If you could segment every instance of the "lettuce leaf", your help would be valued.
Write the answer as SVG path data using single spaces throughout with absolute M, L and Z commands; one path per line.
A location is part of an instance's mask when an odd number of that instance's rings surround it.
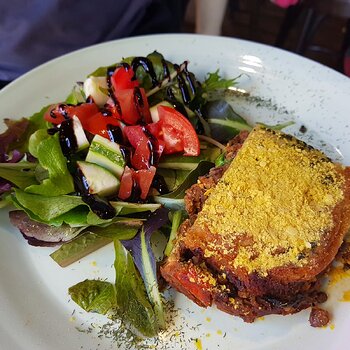
M 177 210 L 172 213 L 171 218 L 171 222 L 172 222 L 170 234 L 168 242 L 164 251 L 164 255 L 167 257 L 170 255 L 173 248 L 174 241 L 176 237 L 178 229 L 186 215 L 186 212 L 182 210 Z
M 126 249 L 128 249 L 134 259 L 134 261 L 144 281 L 147 293 L 155 312 L 158 323 L 161 328 L 165 328 L 165 321 L 163 307 L 158 287 L 157 278 L 156 261 L 151 246 L 150 242 L 152 234 L 168 222 L 168 210 L 162 207 L 158 209 L 153 213 L 151 214 L 149 218 L 139 231 L 137 235 L 131 240 L 126 241 L 122 241 L 122 243 Z
M 211 91 L 224 90 L 237 84 L 236 79 L 237 81 L 237 78 L 229 79 L 225 79 L 221 77 L 219 73 L 219 69 L 216 70 L 216 71 L 212 73 L 208 73 L 207 77 L 202 85 L 203 92 L 207 93 Z
M 127 249 L 122 244 L 119 240 L 114 240 L 115 254 L 115 263 L 114 263 L 116 274 L 115 287 L 116 293 L 117 317 L 135 333 L 141 336 L 152 337 L 156 335 L 159 329 L 156 315 L 151 304 L 148 300 L 144 284 L 136 268 L 131 255 Z
M 39 112 L 35 113 L 28 118 L 24 118 L 17 120 L 5 119 L 4 121 L 7 127 L 6 131 L 0 135 L 0 162 L 5 162 L 7 153 L 15 149 L 23 153 L 28 152 L 28 144 L 30 136 L 38 129 L 46 129 L 49 127 L 49 123 L 45 121 L 43 117 L 49 106 L 44 106 Z
M 7 127 L 7 129 L 4 133 L 0 134 L 0 162 L 4 162 L 7 161 L 9 151 L 14 150 L 16 145 L 18 146 L 19 141 L 23 139 L 29 126 L 29 120 L 25 118 L 21 118 L 23 119 L 16 121 L 9 119 L 4 119 L 4 122 Z
M 24 191 L 45 196 L 57 196 L 67 194 L 74 192 L 74 184 L 73 179 L 68 170 L 66 158 L 63 156 L 59 141 L 57 134 L 52 136 L 48 135 L 48 137 L 44 136 L 40 129 L 35 135 L 39 137 L 33 136 L 30 140 L 30 149 L 35 153 L 42 168 L 47 169 L 49 178 L 43 180 L 41 184 L 35 184 L 26 188 Z M 40 137 L 36 135 L 40 133 Z
M 0 163 L 0 177 L 10 182 L 19 188 L 24 189 L 31 185 L 38 184 L 36 177 L 35 171 L 37 164 L 24 161 L 17 163 L 10 163 L 8 162 L 4 163 Z
M 81 205 L 86 206 L 81 197 L 77 196 L 72 196 L 66 195 L 51 197 L 53 196 L 47 196 L 28 193 L 23 191 L 19 189 L 15 189 L 14 193 L 16 202 L 24 209 L 28 209 L 29 211 L 40 219 L 45 222 L 49 222 L 53 219 L 57 218 L 66 213 L 76 208 Z
M 115 307 L 116 307 L 116 302 L 115 289 L 112 283 L 107 282 L 99 280 L 85 280 L 69 288 L 68 292 L 74 302 L 81 306 L 85 311 L 90 312 L 94 312 L 105 315 L 109 311 Z
M 57 245 L 63 242 L 66 242 L 71 240 L 79 234 L 84 228 L 73 228 L 68 225 L 64 224 L 58 227 L 53 226 L 34 221 L 28 217 L 28 216 L 24 211 L 20 210 L 10 211 L 9 215 L 11 223 L 16 227 L 17 227 L 29 244 L 35 246 L 52 246 Z

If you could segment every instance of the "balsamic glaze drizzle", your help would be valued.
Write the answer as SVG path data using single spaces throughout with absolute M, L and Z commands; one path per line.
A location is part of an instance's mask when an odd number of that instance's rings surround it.
M 152 187 L 156 189 L 161 195 L 169 192 L 169 189 L 164 179 L 164 177 L 159 174 L 155 174 L 155 175 L 152 182 Z
M 174 65 L 174 68 L 178 71 L 177 78 L 179 88 L 181 92 L 182 98 L 185 104 L 187 105 L 190 103 L 191 99 L 189 91 L 184 78 L 183 77 L 180 71 L 180 67 L 178 65 Z
M 76 175 L 74 178 L 75 187 L 76 187 L 77 194 L 81 196 L 83 200 L 98 217 L 105 220 L 113 218 L 116 214 L 115 208 L 107 201 L 103 199 L 98 196 L 89 193 L 89 186 L 87 181 L 85 177 L 79 169 L 78 170 Z
M 159 83 L 152 63 L 148 58 L 144 57 L 135 57 L 131 63 L 131 67 L 135 73 L 138 67 L 142 67 L 144 70 L 150 77 L 152 81 L 152 87 L 156 87 Z M 136 74 L 133 78 L 133 80 L 136 80 Z
M 155 166 L 158 164 L 159 160 L 159 155 L 157 149 L 158 151 L 159 145 L 158 140 L 150 133 L 146 127 L 143 127 L 142 129 L 144 133 L 147 137 L 148 139 L 148 144 L 147 142 L 150 152 L 150 157 L 149 162 L 150 166 Z
M 64 121 L 63 121 L 59 129 L 59 140 L 62 151 L 63 154 L 69 159 L 70 155 L 76 152 L 78 147 L 77 140 L 74 132 L 73 123 L 73 119 L 68 119 Z
M 118 126 L 117 126 L 109 124 L 107 126 L 107 132 L 110 140 L 119 144 L 123 144 L 124 142 L 123 134 L 121 128 Z

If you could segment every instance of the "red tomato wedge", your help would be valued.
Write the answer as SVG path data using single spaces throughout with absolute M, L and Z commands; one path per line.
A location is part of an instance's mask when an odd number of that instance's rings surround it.
M 123 132 L 126 137 L 132 146 L 132 147 L 136 149 L 140 142 L 142 142 L 144 140 L 148 140 L 148 139 L 143 130 L 143 127 L 139 125 L 134 125 L 136 126 L 126 126 L 123 130 Z
M 141 191 L 140 198 L 144 200 L 145 198 L 146 200 L 149 191 L 152 184 L 153 179 L 156 172 L 156 167 L 152 166 L 147 170 L 139 170 L 135 172 L 134 177 L 139 186 Z
M 131 163 L 134 169 L 149 169 L 153 165 L 157 164 L 160 157 L 164 149 L 164 143 L 153 136 L 144 126 L 137 125 L 135 126 L 127 126 L 122 130 L 125 136 L 133 147 L 134 148 L 134 152 L 131 159 Z
M 119 190 L 118 197 L 123 200 L 127 199 L 131 196 L 133 187 L 133 175 L 134 171 L 127 166 L 126 166 L 122 175 Z
M 112 139 L 111 138 L 108 132 L 109 130 L 109 126 L 121 127 L 121 122 L 117 119 L 113 117 L 109 116 L 104 116 L 100 111 L 92 116 L 82 124 L 82 125 L 84 129 L 92 134 L 96 135 L 97 134 L 108 139 Z
M 159 120 L 158 122 L 148 125 L 149 131 L 157 138 L 164 141 L 165 145 L 164 154 L 178 153 L 183 151 L 185 156 L 198 156 L 200 153 L 200 145 L 198 137 L 194 128 L 187 118 L 173 108 L 166 106 L 158 106 Z
M 111 81 L 114 91 L 117 92 L 124 89 L 132 89 L 135 87 L 139 86 L 139 83 L 137 79 L 133 80 L 133 79 L 135 75 L 133 70 L 130 66 L 129 68 L 123 66 L 121 67 L 116 69 L 111 77 Z
M 123 173 L 119 189 L 118 197 L 123 200 L 127 200 L 132 196 L 134 187 L 138 187 L 140 194 L 140 199 L 146 199 L 153 181 L 154 176 L 156 172 L 156 168 L 152 166 L 148 169 L 141 170 L 135 171 L 127 166 L 126 166 Z
M 130 89 L 126 89 L 115 91 L 115 95 L 119 103 L 121 110 L 121 118 L 126 124 L 131 125 L 135 125 L 141 122 L 145 123 L 149 123 L 152 121 L 151 118 L 147 97 L 143 88 L 136 88 Z
M 111 81 L 114 94 L 119 104 L 122 113 L 121 118 L 127 125 L 134 125 L 141 121 L 144 123 L 148 123 L 152 122 L 149 109 L 148 101 L 144 89 L 139 87 L 139 82 L 134 77 L 134 73 L 131 67 L 125 67 L 123 66 L 115 70 L 115 71 L 111 77 Z
M 76 115 L 84 127 L 85 121 L 95 114 L 99 112 L 98 106 L 94 103 L 83 103 L 75 106 L 73 105 L 62 104 L 64 103 L 51 106 L 44 115 L 44 119 L 54 124 L 60 124 L 66 119 L 65 116 L 71 118 Z

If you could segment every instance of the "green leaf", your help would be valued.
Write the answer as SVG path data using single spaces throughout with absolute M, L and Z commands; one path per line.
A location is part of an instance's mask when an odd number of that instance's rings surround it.
M 268 125 L 263 123 L 259 123 L 257 124 L 262 125 L 267 128 L 274 130 L 279 131 L 287 127 L 295 124 L 295 122 L 293 121 L 289 121 L 287 122 L 274 125 Z
M 118 315 L 127 326 L 131 328 L 132 331 L 141 336 L 150 337 L 157 335 L 158 331 L 158 325 L 155 314 L 147 296 L 144 284 L 135 266 L 131 255 L 117 239 L 114 243 L 116 256 L 114 265 L 116 272 L 115 290 L 116 290 L 117 309 Z
M 12 133 L 17 132 L 13 127 L 17 125 L 21 128 L 23 127 L 21 125 L 26 126 L 21 132 L 17 134 L 16 140 L 9 145 L 9 151 L 16 149 L 17 150 L 24 153 L 28 151 L 28 146 L 29 138 L 36 130 L 41 129 L 48 129 L 49 123 L 45 121 L 43 117 L 49 106 L 44 106 L 39 112 L 35 113 L 29 118 L 23 118 L 19 121 L 9 121 L 8 126 Z
M 252 127 L 239 115 L 234 111 L 231 105 L 227 102 L 223 100 L 216 100 L 207 103 L 204 108 L 205 117 L 209 125 L 212 138 L 220 142 L 227 142 L 239 133 L 240 131 L 245 130 L 251 131 Z
M 216 147 L 209 147 L 209 148 L 202 150 L 199 156 L 194 156 L 170 155 L 160 159 L 159 168 L 172 169 L 184 170 L 186 171 L 193 170 L 197 168 L 199 163 L 203 161 L 214 162 L 220 153 L 220 149 Z
M 185 208 L 184 199 L 185 191 L 195 183 L 197 182 L 199 176 L 202 176 L 208 173 L 210 169 L 214 166 L 214 162 L 204 161 L 200 161 L 195 169 L 188 173 L 188 174 L 181 184 L 174 190 L 171 192 L 161 196 L 154 196 L 153 199 L 155 202 L 161 204 L 167 208 L 173 210 L 184 210 Z
M 95 312 L 101 314 L 106 314 L 110 310 L 116 306 L 116 299 L 115 292 L 113 284 L 105 281 L 95 280 L 86 280 L 70 287 L 68 291 L 73 301 L 83 308 L 86 312 Z
M 142 222 L 132 219 L 128 219 L 126 220 L 120 221 L 110 224 L 107 226 L 91 226 L 80 235 L 73 240 L 63 244 L 62 246 L 50 255 L 52 259 L 62 267 L 65 267 L 71 264 L 89 254 L 110 243 L 115 239 L 126 240 L 132 239 L 136 234 Z
M 184 199 L 182 198 L 171 198 L 163 196 L 154 196 L 153 199 L 156 203 L 158 203 L 162 205 L 166 208 L 172 210 L 185 210 L 185 206 Z
M 172 250 L 173 250 L 174 240 L 176 239 L 177 231 L 185 216 L 185 212 L 182 210 L 176 210 L 172 215 L 172 223 L 171 230 L 168 242 L 164 251 L 164 256 L 168 256 L 170 255 Z
M 144 274 L 144 281 L 147 293 L 152 303 L 157 320 L 158 324 L 161 328 L 165 328 L 165 322 L 163 306 L 159 291 L 157 277 L 152 267 L 152 264 L 147 245 L 145 235 L 144 229 L 142 229 L 140 233 L 141 247 L 141 255 Z
M 133 219 L 129 219 L 131 220 L 125 221 L 115 222 L 109 225 L 104 227 L 98 226 L 93 226 L 88 229 L 98 235 L 104 237 L 112 239 L 124 240 L 128 240 L 134 238 L 138 231 L 141 225 L 141 221 L 137 221 Z
M 191 171 L 187 170 L 173 169 L 163 168 L 159 168 L 158 166 L 157 173 L 161 176 L 162 176 L 166 183 L 169 190 L 170 191 L 172 191 L 181 184 L 189 173 Z
M 81 198 L 77 196 L 71 196 L 65 195 L 52 197 L 47 196 L 28 193 L 18 189 L 14 190 L 15 198 L 19 205 L 25 208 L 45 222 L 50 222 L 51 220 L 59 217 L 73 209 L 74 209 L 81 205 L 85 205 Z
M 160 197 L 166 198 L 181 199 L 185 196 L 185 191 L 195 183 L 197 182 L 199 176 L 202 176 L 208 173 L 210 169 L 214 166 L 213 162 L 206 161 L 203 161 L 199 162 L 197 167 L 189 173 L 182 183 L 173 191 L 169 193 L 162 196 Z
M 116 209 L 117 215 L 126 215 L 143 212 L 149 211 L 153 212 L 161 206 L 159 204 L 151 203 L 140 204 L 138 203 L 131 203 L 119 201 L 110 201 L 110 204 Z
M 79 260 L 102 247 L 112 242 L 114 240 L 108 237 L 104 237 L 92 232 L 87 231 L 77 237 L 73 240 L 64 244 L 57 250 L 50 254 L 50 256 L 56 263 L 62 267 L 65 267 Z
M 43 135 L 37 138 L 33 138 L 33 144 L 31 148 L 35 149 L 39 163 L 40 163 L 41 167 L 47 170 L 49 175 L 49 178 L 43 180 L 42 184 L 36 185 L 32 185 L 24 189 L 28 192 L 48 196 L 57 196 L 74 192 L 74 186 L 73 179 L 67 168 L 67 162 L 62 153 L 57 134 L 42 140 Z
M 221 77 L 219 73 L 219 69 L 218 69 L 213 73 L 208 73 L 207 77 L 202 85 L 203 91 L 206 92 L 223 89 L 226 89 L 233 86 L 237 84 L 236 79 L 237 81 L 237 78 L 229 79 L 225 79 Z
M 77 86 L 74 86 L 71 92 L 67 97 L 65 101 L 68 104 L 77 105 L 78 103 L 82 103 L 86 101 L 86 97 L 83 89 Z
M 99 67 L 94 71 L 92 73 L 88 74 L 88 77 L 92 76 L 97 77 L 105 77 L 107 76 L 107 72 L 109 68 L 114 68 L 118 65 L 117 64 L 113 64 L 109 66 L 103 66 Z
M 38 164 L 27 162 L 21 162 L 17 163 L 0 163 L 0 177 L 9 181 L 21 189 L 25 189 L 27 187 L 38 183 L 36 176 L 35 169 Z

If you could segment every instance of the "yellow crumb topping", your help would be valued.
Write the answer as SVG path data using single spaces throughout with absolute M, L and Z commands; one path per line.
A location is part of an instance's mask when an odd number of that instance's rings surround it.
M 211 233 L 220 235 L 222 242 L 230 247 L 238 247 L 234 253 L 233 267 L 244 267 L 250 272 L 255 271 L 265 276 L 268 270 L 291 263 L 299 267 L 305 263 L 308 252 L 319 244 L 323 233 L 330 229 L 333 224 L 331 209 L 343 198 L 343 186 L 344 180 L 334 164 L 319 151 L 312 148 L 290 136 L 263 128 L 256 128 L 251 133 L 229 168 L 209 196 L 197 218 L 195 226 L 209 229 Z M 211 243 L 205 251 L 205 258 L 216 254 L 216 249 L 223 249 Z M 232 253 L 232 248 L 223 253 Z

